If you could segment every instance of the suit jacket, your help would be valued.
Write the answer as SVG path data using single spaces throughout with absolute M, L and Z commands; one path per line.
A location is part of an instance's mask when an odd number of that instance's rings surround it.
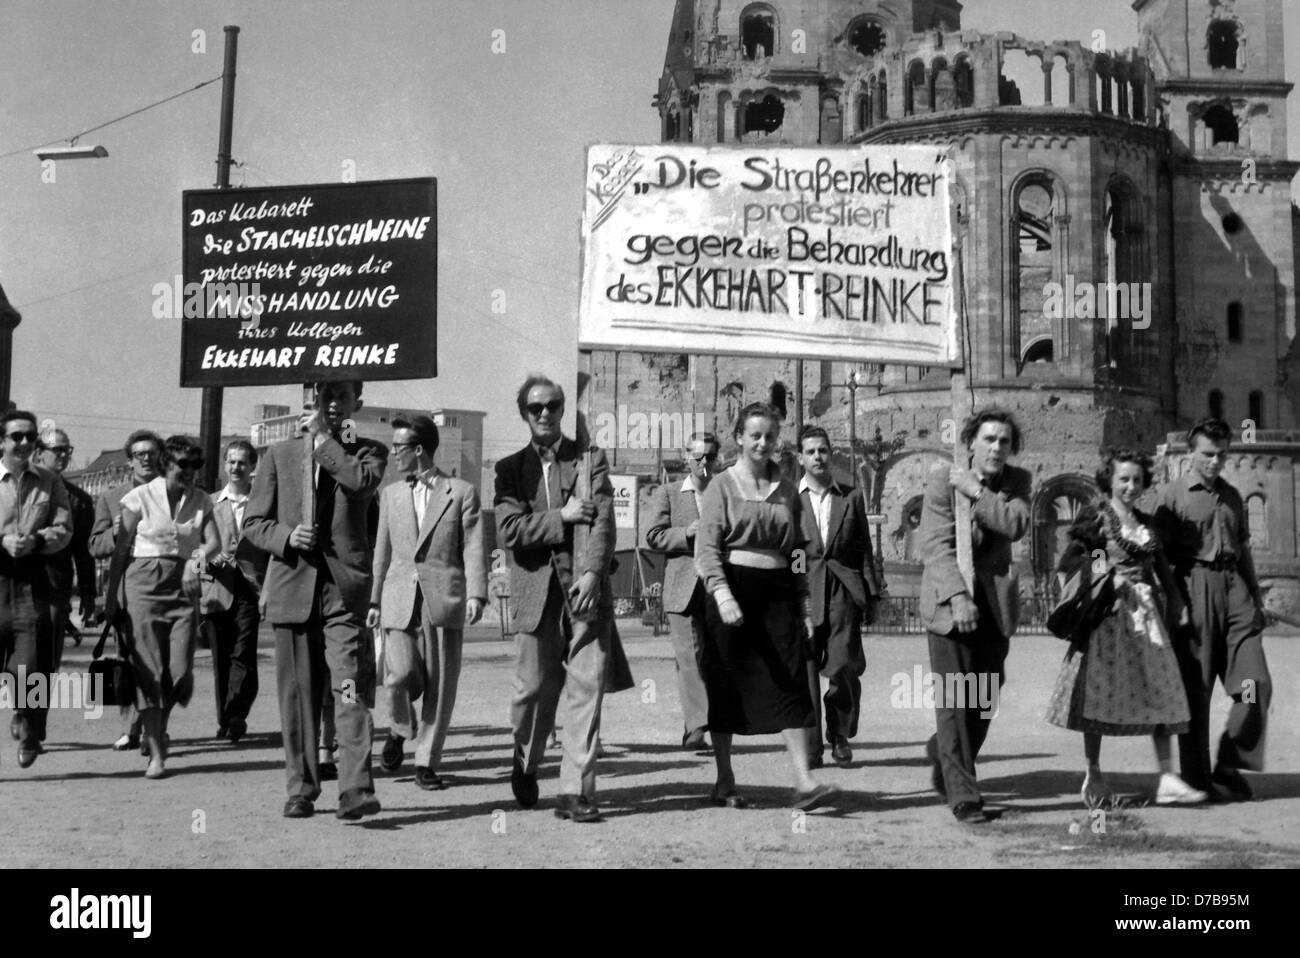
M 972 505 L 972 546 L 975 577 L 990 603 L 999 631 L 1009 638 L 1018 626 L 1020 602 L 1017 573 L 1011 561 L 1011 543 L 1023 537 L 1029 527 L 1031 476 L 1026 470 L 1008 464 L 996 482 L 986 486 L 983 494 Z M 957 564 L 954 515 L 956 491 L 948 483 L 950 466 L 946 463 L 937 466 L 929 473 L 924 496 L 919 539 L 920 558 L 924 564 L 921 581 L 920 616 L 927 629 L 938 634 L 947 634 L 953 627 L 950 599 L 967 590 Z
M 646 540 L 651 549 L 667 553 L 662 597 L 664 611 L 672 613 L 686 614 L 697 596 L 703 601 L 704 591 L 694 565 L 694 536 L 687 537 L 686 527 L 699 518 L 697 496 L 704 494 L 684 490 L 681 483 L 663 484 L 655 493 L 652 500 L 650 525 L 646 533 Z
M 612 487 L 608 477 L 608 466 L 604 452 L 591 448 L 591 499 L 596 503 L 597 515 L 587 534 L 584 554 L 574 556 L 575 526 L 562 523 L 561 507 L 568 498 L 575 495 L 581 458 L 576 443 L 565 436 L 556 444 L 561 501 L 548 509 L 542 463 L 532 443 L 497 463 L 495 471 L 495 511 L 499 541 L 507 551 L 510 576 L 510 609 L 514 625 L 518 632 L 536 632 L 546 605 L 552 576 L 558 576 L 561 589 L 567 591 L 575 577 L 591 570 L 601 578 L 601 609 L 613 605 L 608 581 L 615 539 Z
M 367 513 L 386 467 L 387 448 L 367 438 L 348 444 L 329 437 L 315 449 L 313 459 L 319 466 L 316 510 L 317 546 L 309 552 L 300 552 L 289 545 L 290 532 L 302 521 L 303 440 L 297 437 L 272 446 L 259 464 L 250 498 L 245 508 L 244 535 L 251 544 L 271 554 L 263 588 L 268 620 L 274 624 L 301 624 L 310 618 L 319 573 L 325 572 L 340 590 L 345 605 L 362 617 L 370 594 L 371 552 L 368 539 Z
M 487 575 L 479 494 L 468 482 L 436 472 L 429 482 L 430 492 L 423 522 L 417 527 L 411 487 L 405 481 L 391 483 L 379 494 L 379 518 L 373 568 L 372 603 L 380 606 L 382 628 L 405 630 L 419 611 L 417 603 L 417 585 L 431 623 L 440 628 L 463 629 L 468 596 L 487 602 Z
M 67 547 L 72 535 L 72 528 L 67 490 L 56 472 L 34 464 L 28 464 L 27 471 L 30 475 L 17 480 L 20 484 L 15 491 L 16 509 L 3 517 L 6 530 L 25 535 L 40 535 L 35 551 L 17 559 L 0 545 L 0 576 L 27 576 L 34 570 L 48 582 L 50 560 Z
M 221 552 L 234 556 L 237 571 L 257 595 L 260 591 L 269 563 L 269 555 L 251 542 L 237 525 L 233 505 L 228 499 L 214 500 L 213 513 L 221 542 Z M 245 518 L 247 521 L 247 511 L 251 502 L 245 505 Z
M 801 521 L 807 541 L 807 577 L 812 606 L 814 625 L 821 626 L 826 618 L 827 598 L 832 578 L 842 584 L 860 611 L 866 611 L 870 600 L 880 595 L 881 591 L 874 565 L 870 533 L 863 497 L 857 489 L 837 485 L 836 490 L 829 497 L 828 541 L 823 543 L 810 493 L 801 490 Z
M 61 599 L 71 597 L 73 590 L 74 572 L 78 591 L 81 596 L 92 601 L 96 593 L 96 577 L 95 560 L 88 549 L 96 515 L 96 502 L 86 491 L 60 477 L 68 497 L 72 530 L 72 537 L 66 549 L 52 556 L 47 564 L 53 596 Z
M 96 499 L 94 521 L 89 541 L 89 552 L 94 559 L 107 559 L 113 556 L 115 545 L 114 522 L 121 514 L 121 500 L 136 484 L 130 480 L 103 493 Z

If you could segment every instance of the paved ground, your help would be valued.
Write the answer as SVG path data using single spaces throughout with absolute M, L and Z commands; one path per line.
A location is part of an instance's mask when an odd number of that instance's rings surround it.
M 119 732 L 116 713 L 90 720 L 74 709 L 51 714 L 48 752 L 30 769 L 19 770 L 10 740 L 0 750 L 0 808 L 25 827 L 0 829 L 0 867 L 110 867 L 571 866 L 1166 867 L 1300 867 L 1300 639 L 1266 640 L 1277 692 L 1271 718 L 1269 772 L 1253 777 L 1260 799 L 1256 803 L 1180 810 L 1145 806 L 1155 780 L 1152 747 L 1147 739 L 1106 739 L 1102 761 L 1125 792 L 1125 806 L 1091 819 L 1080 803 L 1082 737 L 1050 726 L 1041 717 L 1065 644 L 1045 635 L 1016 637 L 1008 665 L 1009 681 L 979 769 L 987 799 L 1005 810 L 1000 820 L 977 828 L 959 827 L 929 790 L 923 744 L 933 727 L 932 711 L 894 700 L 892 677 L 927 668 L 923 636 L 870 636 L 862 728 L 852 768 L 821 773 L 845 789 L 840 807 L 798 816 L 786 807 L 791 776 L 778 737 L 742 739 L 736 762 L 739 785 L 759 806 L 748 810 L 713 809 L 701 802 L 712 781 L 712 759 L 681 751 L 673 664 L 667 640 L 624 622 L 629 657 L 641 689 L 607 697 L 604 740 L 611 756 L 600 764 L 600 799 L 607 821 L 585 827 L 557 820 L 551 814 L 559 755 L 549 757 L 541 773 L 542 803 L 533 811 L 518 810 L 510 794 L 507 714 L 512 648 L 481 629 L 472 637 L 443 769 L 453 787 L 435 794 L 414 788 L 410 760 L 398 775 L 376 774 L 383 814 L 351 825 L 333 819 L 336 788 L 330 784 L 312 821 L 283 820 L 284 778 L 269 644 L 263 644 L 259 662 L 263 689 L 251 717 L 249 738 L 236 747 L 214 739 L 211 658 L 199 652 L 195 700 L 173 716 L 171 778 L 145 781 L 143 759 L 107 748 Z M 376 764 L 388 715 L 382 706 L 376 713 Z M 65 668 L 85 668 L 86 646 L 70 651 Z M 1225 701 L 1218 697 L 1215 723 L 1221 727 Z

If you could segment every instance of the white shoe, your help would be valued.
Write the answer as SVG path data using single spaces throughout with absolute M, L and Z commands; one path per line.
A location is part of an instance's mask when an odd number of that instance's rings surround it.
M 1156 805 L 1193 805 L 1205 803 L 1209 797 L 1206 792 L 1191 787 L 1177 775 L 1173 773 L 1162 773 L 1155 798 Z
M 1109 783 L 1101 773 L 1094 774 L 1087 772 L 1081 790 L 1081 796 L 1086 806 L 1091 809 L 1102 807 L 1111 803 L 1114 798 L 1114 792 Z

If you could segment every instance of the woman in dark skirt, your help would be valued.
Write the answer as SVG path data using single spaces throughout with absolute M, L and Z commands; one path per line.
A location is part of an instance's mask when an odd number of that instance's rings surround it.
M 125 603 L 133 624 L 131 658 L 135 673 L 137 702 L 150 759 L 146 772 L 148 779 L 164 776 L 166 726 L 172 706 L 187 704 L 192 692 L 192 668 L 197 618 L 198 571 L 196 553 L 212 559 L 222 550 L 209 495 L 194 485 L 195 474 L 203 461 L 201 449 L 187 436 L 173 436 L 165 441 L 162 458 L 163 475 L 130 491 L 122 500 L 123 531 L 131 544 L 131 559 L 124 576 Z
M 805 641 L 811 633 L 811 616 L 804 574 L 795 571 L 794 550 L 805 548 L 799 520 L 800 502 L 796 486 L 782 476 L 774 461 L 781 420 L 779 412 L 767 403 L 753 403 L 740 412 L 733 432 L 742 452 L 737 463 L 717 476 L 702 496 L 695 550 L 696 567 L 708 594 L 706 635 L 700 664 L 709 700 L 709 729 L 714 745 L 718 779 L 710 799 L 719 806 L 745 807 L 746 802 L 736 791 L 731 759 L 732 735 L 782 734 L 795 772 L 794 807 L 806 810 L 826 803 L 839 791 L 832 785 L 820 784 L 809 774 L 807 730 L 817 724 L 807 680 Z

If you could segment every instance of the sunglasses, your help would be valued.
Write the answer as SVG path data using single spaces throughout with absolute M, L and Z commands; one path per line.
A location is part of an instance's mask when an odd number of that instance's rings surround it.
M 183 458 L 175 460 L 176 465 L 183 470 L 194 470 L 202 467 L 204 463 L 204 459 L 200 456 L 195 458 Z
M 703 461 L 713 462 L 717 460 L 718 454 L 714 452 L 710 452 L 702 455 L 703 456 L 688 456 L 687 458 L 697 463 Z
M 532 417 L 539 417 L 544 410 L 554 415 L 560 412 L 563 408 L 563 401 L 557 399 L 544 403 L 529 403 L 526 407 L 527 411 Z
M 13 432 L 7 434 L 8 438 L 15 443 L 25 442 L 30 443 L 35 443 L 39 434 L 35 431 L 19 431 Z
M 133 451 L 129 454 L 129 458 L 139 462 L 148 462 L 156 458 L 158 455 L 157 451 L 152 449 L 144 451 Z
M 57 456 L 72 456 L 75 447 L 69 446 L 46 446 L 48 447 L 43 447 L 45 451 L 52 453 Z

